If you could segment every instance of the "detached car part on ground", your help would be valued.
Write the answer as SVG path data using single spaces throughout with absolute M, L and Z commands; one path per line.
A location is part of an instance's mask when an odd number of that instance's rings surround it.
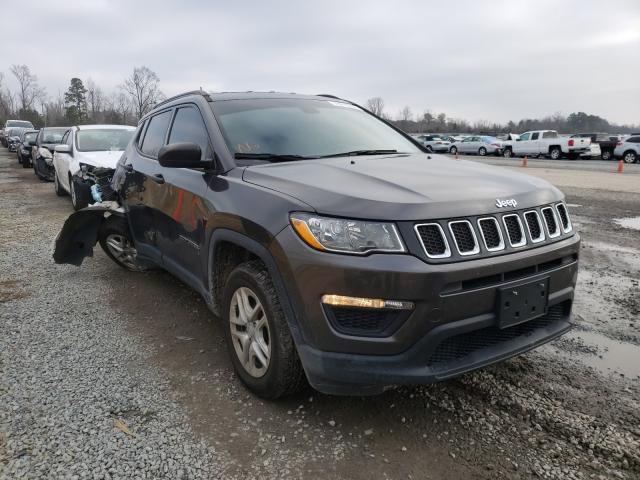
M 70 215 L 56 241 L 55 262 L 80 265 L 97 241 L 115 262 L 133 271 L 155 266 L 168 270 L 200 293 L 212 311 L 221 317 L 233 365 L 240 379 L 258 395 L 272 399 L 296 391 L 305 379 L 321 392 L 340 394 L 375 394 L 397 384 L 421 384 L 447 379 L 530 350 L 567 332 L 572 326 L 571 310 L 577 274 L 580 239 L 574 230 L 561 192 L 541 179 L 482 164 L 428 154 L 417 142 L 355 104 L 333 97 L 270 93 L 209 94 L 199 91 L 168 99 L 143 118 L 115 172 L 111 186 L 117 201 L 96 204 Z

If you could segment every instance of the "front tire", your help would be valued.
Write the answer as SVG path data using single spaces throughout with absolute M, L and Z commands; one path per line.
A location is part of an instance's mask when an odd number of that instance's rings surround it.
M 504 158 L 512 158 L 514 155 L 512 149 L 508 148 L 504 150 L 503 153 Z
M 624 153 L 623 157 L 623 161 L 628 164 L 635 163 L 636 163 L 638 159 L 638 155 L 633 151 L 628 151 Z
M 86 207 L 91 203 L 90 192 L 88 192 L 86 188 L 81 188 L 76 182 L 72 175 L 69 175 L 69 180 L 70 194 L 73 207 L 76 211 Z
M 57 170 L 54 170 L 54 189 L 57 196 L 65 196 L 68 194 L 67 193 L 63 188 L 60 183 L 59 178 L 57 172 Z
M 250 261 L 237 266 L 229 276 L 223 293 L 222 314 L 228 349 L 236 374 L 247 387 L 258 396 L 269 399 L 274 399 L 297 392 L 304 385 L 305 377 L 301 363 L 275 288 L 266 267 L 259 261 Z
M 550 149 L 549 154 L 550 158 L 553 160 L 558 160 L 561 158 L 562 154 L 562 152 L 559 147 L 554 147 Z

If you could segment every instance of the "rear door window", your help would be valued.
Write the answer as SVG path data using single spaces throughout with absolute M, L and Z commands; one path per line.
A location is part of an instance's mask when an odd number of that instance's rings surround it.
M 537 140 L 539 136 L 539 132 L 533 132 L 531 136 L 531 140 Z
M 168 110 L 152 117 L 151 118 L 145 134 L 141 148 L 143 154 L 153 157 L 157 157 L 158 152 L 164 143 L 171 116 L 172 111 Z

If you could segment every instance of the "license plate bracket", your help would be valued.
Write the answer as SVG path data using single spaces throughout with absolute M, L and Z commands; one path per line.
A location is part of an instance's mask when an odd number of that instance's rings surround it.
M 549 277 L 534 281 L 507 287 L 500 287 L 498 293 L 498 304 L 497 308 L 498 326 L 501 330 L 533 319 L 547 314 Z

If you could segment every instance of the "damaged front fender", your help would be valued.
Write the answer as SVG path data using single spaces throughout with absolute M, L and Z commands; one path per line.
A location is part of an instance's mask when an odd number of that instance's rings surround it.
M 60 264 L 68 264 L 80 266 L 85 258 L 93 256 L 93 249 L 97 242 L 100 225 L 111 215 L 124 215 L 124 209 L 116 202 L 104 202 L 94 204 L 71 214 L 65 222 L 62 229 L 56 237 L 53 256 L 55 263 Z

